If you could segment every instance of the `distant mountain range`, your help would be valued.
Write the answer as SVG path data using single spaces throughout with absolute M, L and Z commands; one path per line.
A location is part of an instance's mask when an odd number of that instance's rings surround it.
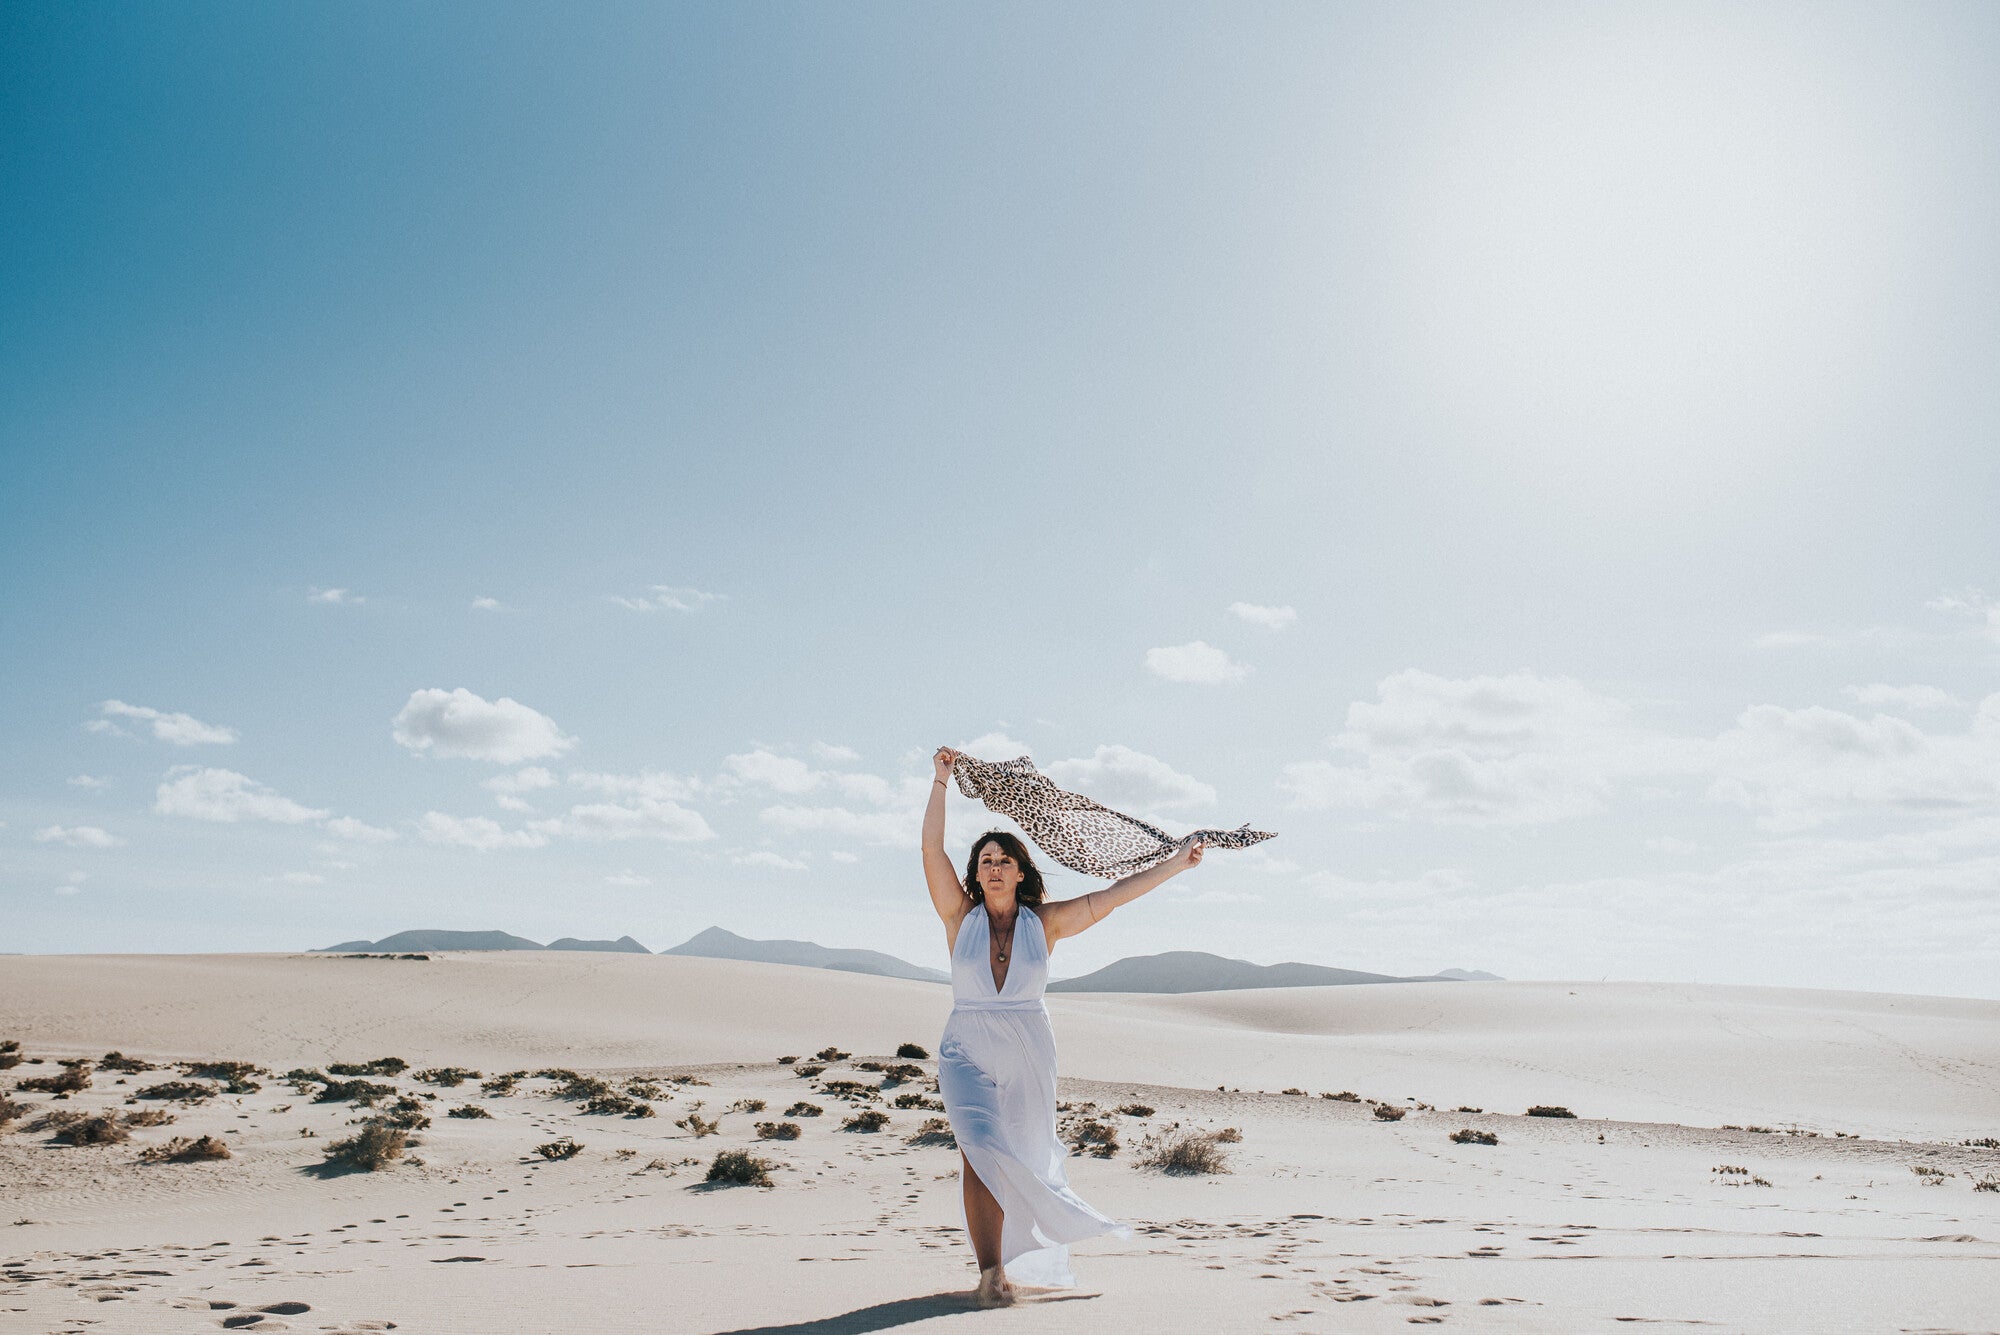
M 1087 975 L 1048 983 L 1047 992 L 1183 993 L 1243 989 L 1423 981 L 1498 980 L 1494 975 L 1457 970 L 1421 977 L 1393 976 L 1300 963 L 1283 963 L 1265 966 L 1197 951 L 1178 951 L 1121 959 Z
M 413 930 L 401 932 L 377 941 L 352 941 L 318 949 L 311 953 L 387 951 L 579 950 L 650 954 L 649 950 L 628 935 L 613 941 L 561 938 L 546 945 L 500 931 Z
M 1050 982 L 1048 992 L 1121 992 L 1162 994 L 1264 988 L 1421 981 L 1504 981 L 1491 973 L 1453 968 L 1421 977 L 1395 976 L 1300 963 L 1261 965 L 1202 952 L 1180 951 L 1122 959 L 1084 976 Z M 825 947 L 808 941 L 747 939 L 719 927 L 711 927 L 659 954 L 784 964 L 948 984 L 949 974 L 873 950 Z M 562 938 L 545 945 L 500 931 L 430 931 L 405 931 L 376 941 L 353 941 L 319 949 L 320 953 L 473 950 L 580 950 L 649 954 L 649 950 L 628 935 L 613 941 Z

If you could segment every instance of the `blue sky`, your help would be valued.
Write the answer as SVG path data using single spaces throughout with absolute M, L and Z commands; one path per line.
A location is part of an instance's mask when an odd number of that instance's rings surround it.
M 0 463 L 0 951 L 286 950 L 428 925 L 676 943 L 705 926 L 940 957 L 914 849 L 932 747 L 1029 753 L 1071 785 L 1179 828 L 1250 821 L 1280 839 L 1206 864 L 1058 953 L 1058 974 L 1174 947 L 1399 972 L 1482 967 L 1511 977 L 1664 979 L 2000 996 L 2000 451 L 1994 450 L 2000 25 L 1977 5 L 680 7 L 11 6 L 0 46 Z M 991 821 L 954 797 L 953 848 Z

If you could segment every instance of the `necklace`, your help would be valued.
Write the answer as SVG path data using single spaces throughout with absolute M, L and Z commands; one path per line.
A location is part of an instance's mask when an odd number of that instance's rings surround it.
M 1006 962 L 1008 958 L 1008 954 L 1007 947 L 1002 946 L 997 953 L 997 962 Z M 1008 928 L 1008 935 L 1011 937 L 1014 922 L 1010 921 Z M 995 939 L 997 943 L 999 938 L 996 935 Z

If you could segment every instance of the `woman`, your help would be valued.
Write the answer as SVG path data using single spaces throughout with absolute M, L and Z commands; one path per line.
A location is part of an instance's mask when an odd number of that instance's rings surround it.
M 975 840 L 962 881 L 943 850 L 945 790 L 959 752 L 941 746 L 933 756 L 936 775 L 922 827 L 922 853 L 929 891 L 950 943 L 955 1004 L 940 1042 L 937 1080 L 963 1160 L 962 1196 L 967 1229 L 980 1273 L 977 1297 L 981 1307 L 1004 1306 L 1015 1298 L 1005 1267 L 1011 1264 L 1025 1283 L 1071 1286 L 1067 1243 L 1107 1233 L 1130 1238 L 1131 1228 L 1098 1212 L 1069 1189 L 1055 1123 L 1055 1043 L 1042 997 L 1052 945 L 1092 927 L 1108 913 L 1201 861 L 1204 845 L 1197 839 L 1162 862 L 1083 896 L 1044 904 L 1042 876 L 1018 836 L 994 830 Z

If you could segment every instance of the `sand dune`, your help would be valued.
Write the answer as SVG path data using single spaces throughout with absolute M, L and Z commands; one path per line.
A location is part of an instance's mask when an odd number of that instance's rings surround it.
M 68 1056 L 218 1057 L 285 1069 L 384 1056 L 491 1072 L 547 1067 L 664 1078 L 650 1119 L 586 1114 L 546 1079 L 501 1092 L 393 1081 L 432 1120 L 412 1156 L 374 1173 L 326 1174 L 323 1150 L 365 1111 L 261 1076 L 262 1089 L 185 1106 L 127 1101 L 158 1074 L 97 1073 L 71 1098 L 17 1092 L 25 1111 L 0 1138 L 0 1328 L 116 1332 L 291 1330 L 801 1332 L 1022 1327 L 1050 1331 L 1404 1330 L 1412 1323 L 1498 1331 L 1576 1331 L 1674 1323 L 1724 1331 L 1991 1330 L 2000 1299 L 2000 1188 L 2000 1150 L 1957 1142 L 2000 1135 L 2000 1003 L 1777 989 L 1563 983 L 1388 984 L 1162 996 L 1068 995 L 1049 999 L 1062 1050 L 1065 1125 L 1089 1116 L 1117 1128 L 1119 1153 L 1069 1161 L 1079 1191 L 1139 1231 L 1079 1249 L 1080 1290 L 1041 1293 L 1012 1313 L 970 1311 L 971 1264 L 958 1223 L 955 1153 L 908 1142 L 931 1111 L 892 1106 L 924 1078 L 864 1098 L 891 1118 L 880 1133 L 848 1132 L 828 1079 L 880 1080 L 855 1065 L 910 1040 L 933 1048 L 949 1000 L 935 985 L 781 965 L 615 953 L 515 952 L 357 961 L 318 955 L 8 957 L 0 960 L 0 1038 L 18 1038 L 31 1061 L 0 1074 L 2 1090 Z M 1228 1175 L 1177 1179 L 1134 1168 L 1137 1144 L 1173 1124 L 1242 1129 Z M 37 1124 L 52 1111 L 125 1111 L 171 1105 L 175 1123 L 134 1129 L 128 1144 L 66 1147 Z M 144 1164 L 136 1151 L 174 1135 L 214 1135 L 234 1151 L 218 1163 Z M 718 1148 L 769 1157 L 774 1186 L 717 1188 L 702 1181 Z M 795 1141 L 758 1140 L 755 1127 L 803 1098 L 824 1108 Z M 815 1078 L 773 1059 L 831 1044 L 853 1053 Z M 546 1161 L 533 1148 L 567 1134 L 586 1146 L 574 1159 Z M 1345 1090 L 1408 1112 L 1387 1122 L 1368 1104 L 1312 1097 Z M 1568 1104 L 1576 1120 L 1520 1116 L 1530 1103 Z M 1723 1122 L 1824 1132 L 1818 1136 L 1718 1129 Z M 1492 1147 L 1451 1142 L 1461 1126 L 1495 1134 Z M 675 1124 L 697 1110 L 720 1125 L 712 1136 Z M 475 1103 L 488 1118 L 443 1116 Z

